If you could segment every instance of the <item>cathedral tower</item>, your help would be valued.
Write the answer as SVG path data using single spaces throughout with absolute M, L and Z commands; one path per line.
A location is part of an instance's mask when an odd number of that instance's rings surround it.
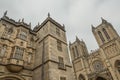
M 73 61 L 78 58 L 81 57 L 87 57 L 88 55 L 88 51 L 86 45 L 84 41 L 80 41 L 76 35 L 76 41 L 71 44 L 71 41 L 69 44 L 71 54 L 72 60 Z
M 102 21 L 102 22 L 99 26 L 95 27 L 92 26 L 92 31 L 96 39 L 96 42 L 97 40 L 99 46 L 102 53 L 101 54 L 103 57 L 104 61 L 106 61 L 107 67 L 110 71 L 112 75 L 114 78 L 114 80 L 120 80 L 120 77 L 116 77 L 119 76 L 120 71 L 119 71 L 117 67 L 116 69 L 116 64 L 117 62 L 117 66 L 118 68 L 118 63 L 120 60 L 119 61 L 120 57 L 120 54 L 119 56 L 120 52 L 120 38 L 118 34 L 111 24 L 111 23 L 108 22 L 102 18 L 101 17 Z
M 82 80 L 80 79 L 84 80 L 88 77 L 86 76 L 87 74 L 88 61 L 87 60 L 88 54 L 89 56 L 88 51 L 86 45 L 84 42 L 85 41 L 81 41 L 77 38 L 79 37 L 76 37 L 76 41 L 72 43 L 70 41 L 69 45 L 71 56 L 74 70 L 76 78 L 76 80 Z
M 98 26 L 96 27 L 92 26 L 92 31 L 95 37 L 97 42 L 100 47 L 106 43 L 118 38 L 119 36 L 111 24 L 111 23 L 108 22 L 102 18 L 100 19 L 102 19 L 102 23 Z

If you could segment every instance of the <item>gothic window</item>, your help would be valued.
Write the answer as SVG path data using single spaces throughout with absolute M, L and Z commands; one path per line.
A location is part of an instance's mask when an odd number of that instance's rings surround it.
M 65 69 L 64 62 L 63 58 L 62 57 L 58 57 L 59 59 L 59 68 L 61 69 Z
M 97 60 L 98 61 L 93 62 L 93 67 L 95 71 L 99 71 L 103 70 L 104 66 L 103 68 L 103 63 L 102 62 Z
M 75 46 L 76 53 L 77 57 L 79 56 L 77 46 Z
M 60 51 L 62 51 L 62 42 L 58 40 L 57 41 L 57 49 Z
M 72 50 L 74 58 L 76 57 L 75 51 L 73 47 Z
M 100 38 L 102 41 L 103 43 L 105 40 L 101 32 L 99 31 L 98 30 L 98 34 Z
M 107 39 L 110 39 L 110 37 L 107 32 L 106 29 L 103 28 L 103 31 Z
M 6 45 L 2 45 L 4 46 L 1 46 L 0 51 L 0 55 L 2 58 L 5 54 L 7 46 Z
M 23 57 L 24 49 L 19 47 L 16 47 L 15 55 L 14 58 L 18 59 L 22 59 Z
M 66 77 L 60 77 L 60 80 L 66 80 Z
M 60 35 L 60 29 L 58 28 L 56 28 L 56 33 L 59 37 Z
M 115 62 L 115 66 L 118 72 L 120 73 L 120 60 L 118 60 Z
M 78 80 L 85 80 L 85 78 L 81 73 L 78 78 Z

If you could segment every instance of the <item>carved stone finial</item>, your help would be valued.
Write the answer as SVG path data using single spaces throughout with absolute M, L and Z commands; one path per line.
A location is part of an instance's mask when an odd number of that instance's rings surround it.
M 81 38 L 81 42 L 85 44 L 84 40 L 82 39 Z
M 93 25 L 92 26 L 91 24 L 92 30 L 93 32 L 95 28 Z
M 69 40 L 69 45 L 71 45 L 71 42 Z
M 102 23 L 106 23 L 108 22 L 104 19 L 102 18 L 104 17 L 101 17 Z
M 24 22 L 24 18 L 23 17 L 22 22 Z
M 38 27 L 40 25 L 38 21 Z
M 29 24 L 30 28 L 31 26 L 31 21 Z
M 50 17 L 50 13 L 48 11 L 48 17 Z
M 80 41 L 78 37 L 76 35 L 76 41 Z
M 7 15 L 7 11 L 5 11 L 4 14 L 5 17 Z
M 83 41 L 83 39 L 80 40 Z
M 65 25 L 63 23 L 63 28 L 65 28 Z
M 20 19 L 17 21 L 20 22 L 22 20 Z

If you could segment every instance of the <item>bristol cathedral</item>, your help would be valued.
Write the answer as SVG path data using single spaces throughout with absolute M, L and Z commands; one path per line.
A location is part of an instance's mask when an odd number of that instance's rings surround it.
M 102 18 L 101 17 L 101 22 L 98 26 L 94 27 L 95 26 L 91 26 L 91 30 L 100 48 L 96 50 L 89 53 L 86 46 L 85 42 L 77 37 L 75 41 L 73 42 L 69 42 L 69 44 L 67 44 L 66 33 L 65 26 L 60 24 L 50 17 L 49 13 L 48 16 L 41 24 L 38 24 L 32 29 L 31 23 L 27 24 L 28 23 L 25 23 L 24 19 L 16 21 L 13 19 L 7 16 L 7 10 L 0 19 L 0 80 L 120 80 L 120 38 L 118 34 L 111 23 L 107 22 L 108 21 Z

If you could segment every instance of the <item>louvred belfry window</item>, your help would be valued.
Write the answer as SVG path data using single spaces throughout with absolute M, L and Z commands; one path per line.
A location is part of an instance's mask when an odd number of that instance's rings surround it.
M 103 43 L 105 40 L 101 32 L 99 31 L 98 30 L 98 34 L 100 38 L 102 41 Z
M 110 39 L 110 37 L 107 32 L 106 29 L 103 28 L 103 31 L 107 39 Z

